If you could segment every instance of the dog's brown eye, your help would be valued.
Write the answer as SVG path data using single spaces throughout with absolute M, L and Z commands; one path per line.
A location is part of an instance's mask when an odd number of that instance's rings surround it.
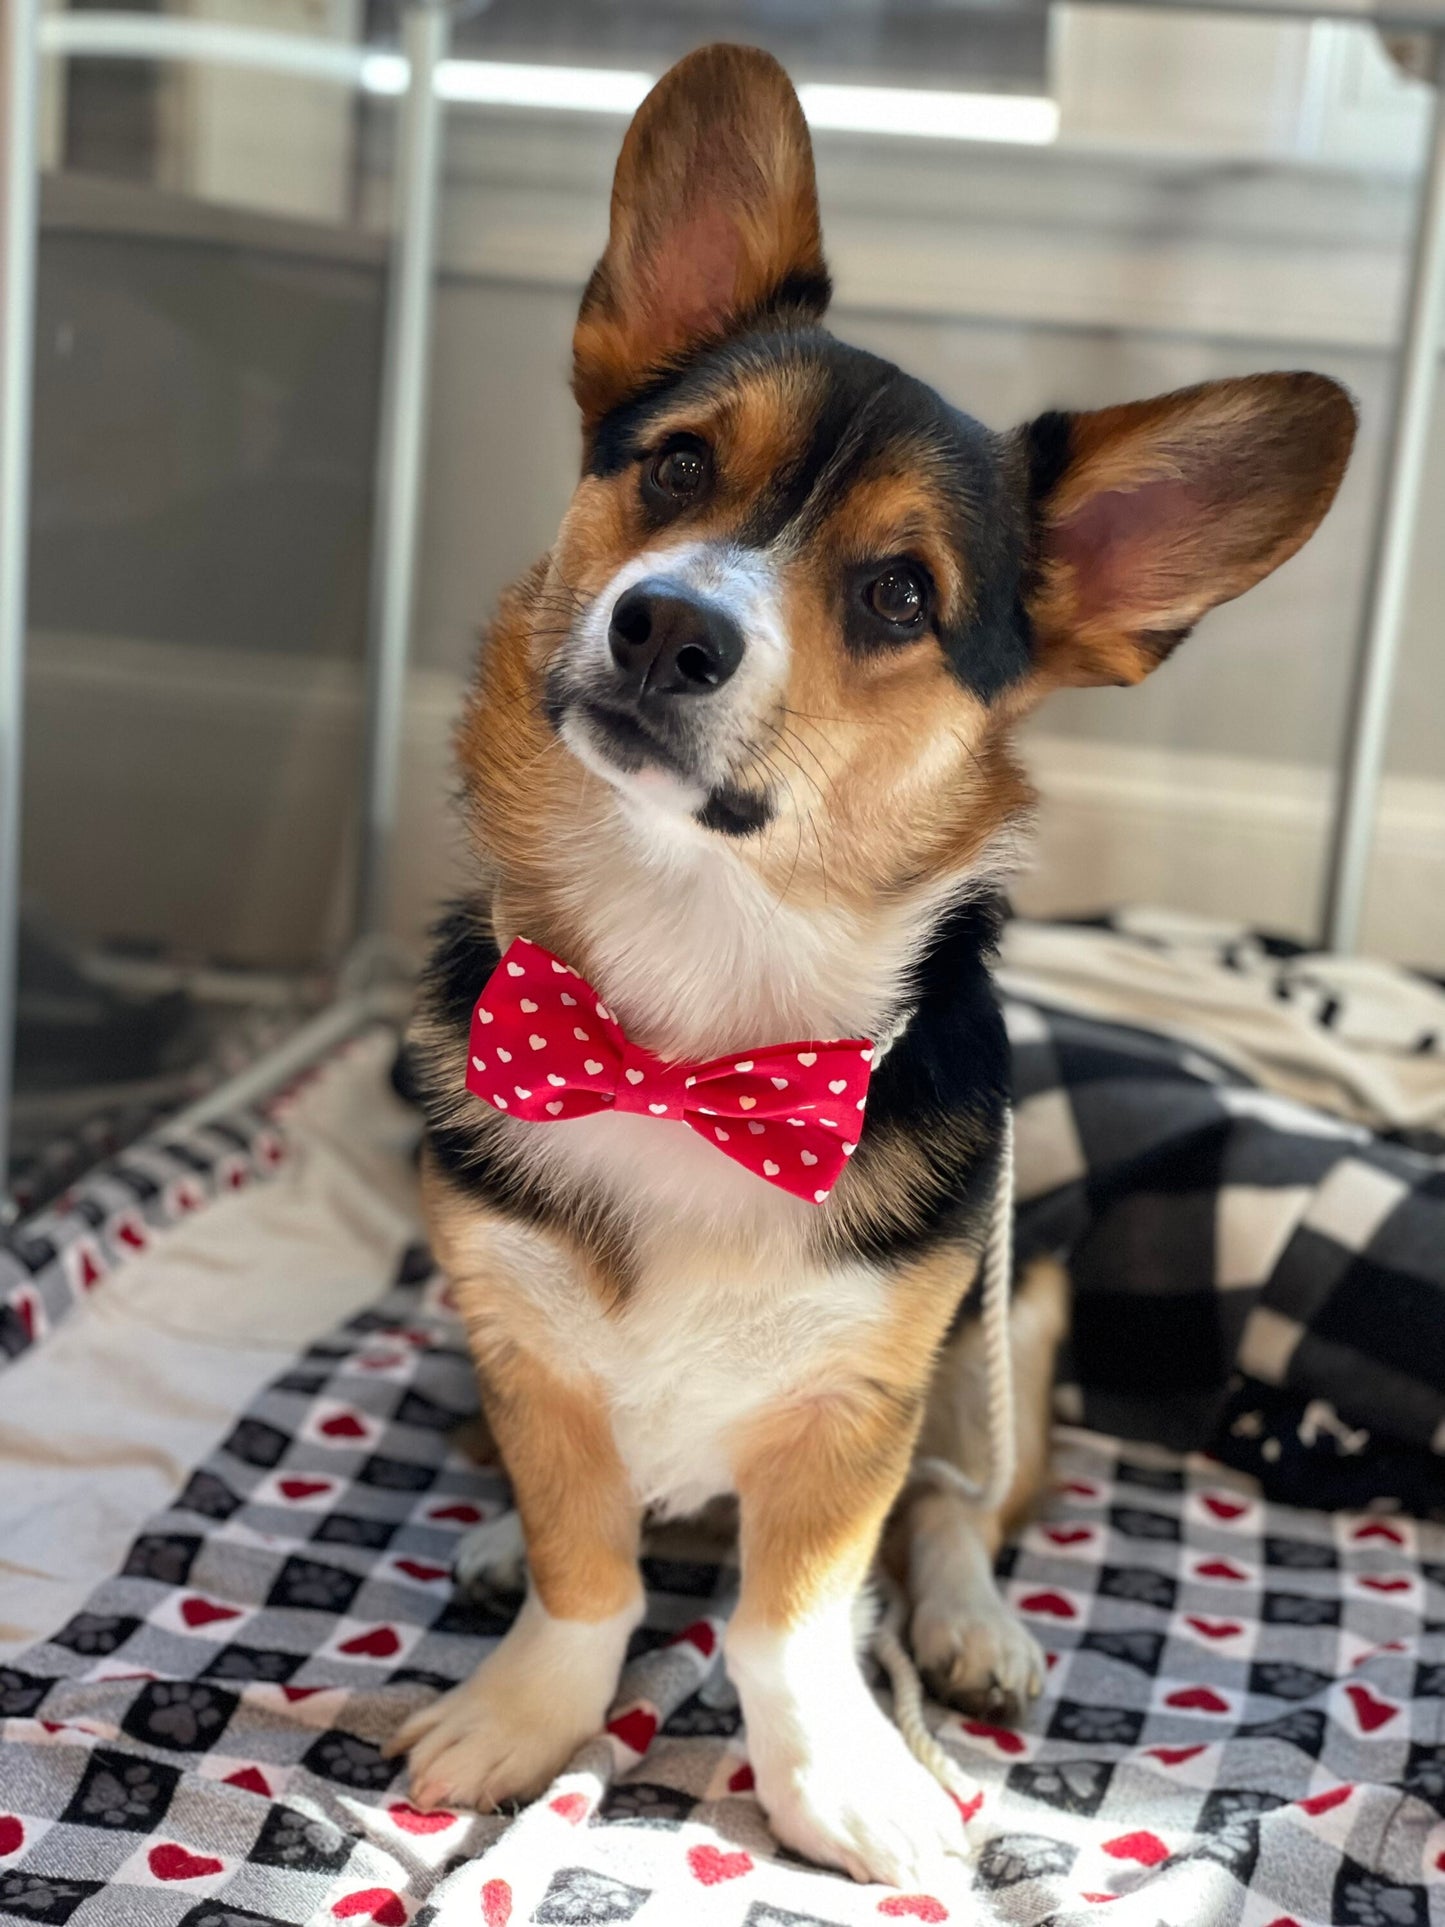
M 864 590 L 866 602 L 873 613 L 894 626 L 903 627 L 913 626 L 921 621 L 927 606 L 927 585 L 920 571 L 900 564 L 892 566 L 871 581 Z
M 705 487 L 710 475 L 710 455 L 705 445 L 693 437 L 674 441 L 655 457 L 648 472 L 648 492 L 659 506 L 680 506 L 697 497 Z

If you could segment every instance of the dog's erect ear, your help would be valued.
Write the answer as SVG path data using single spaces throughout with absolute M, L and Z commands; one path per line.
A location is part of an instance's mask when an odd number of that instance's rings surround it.
M 1243 593 L 1292 555 L 1311 535 L 1333 501 L 1352 447 L 1357 418 L 1347 391 L 1325 377 L 1307 373 L 1280 373 L 1217 381 L 1152 400 L 1083 414 L 1042 416 L 1022 431 L 1029 460 L 1035 567 L 1029 600 L 1040 672 L 1052 684 L 1136 683 L 1156 667 L 1209 609 Z
M 663 77 L 641 105 L 624 140 L 614 178 L 608 244 L 584 294 L 574 338 L 574 392 L 589 427 L 673 360 L 755 318 L 816 318 L 827 306 L 830 289 L 823 257 L 810 138 L 796 94 L 779 63 L 758 49 L 717 44 L 688 55 Z

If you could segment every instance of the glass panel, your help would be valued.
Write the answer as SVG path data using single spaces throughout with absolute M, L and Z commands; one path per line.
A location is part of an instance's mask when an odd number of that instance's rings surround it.
M 348 87 L 189 63 L 90 58 L 46 62 L 45 170 L 39 255 L 26 728 L 22 960 L 14 1141 L 16 1194 L 34 1203 L 84 1164 L 277 1040 L 325 996 L 348 943 L 370 528 L 385 283 L 385 240 L 353 220 L 355 106 Z M 316 7 L 294 7 L 292 25 L 324 26 Z

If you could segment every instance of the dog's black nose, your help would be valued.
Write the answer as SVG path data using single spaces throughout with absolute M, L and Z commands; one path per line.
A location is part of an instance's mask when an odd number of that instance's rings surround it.
M 659 579 L 644 579 L 620 595 L 612 611 L 609 638 L 611 654 L 622 676 L 625 693 L 634 698 L 646 695 L 701 695 L 717 688 L 734 674 L 744 654 L 744 641 L 738 626 L 721 607 L 692 595 L 677 584 Z

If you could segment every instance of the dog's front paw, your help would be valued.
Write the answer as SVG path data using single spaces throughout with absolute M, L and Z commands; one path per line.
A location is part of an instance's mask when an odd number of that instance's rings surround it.
M 911 1624 L 911 1641 L 918 1668 L 931 1694 L 945 1703 L 982 1718 L 1013 1724 L 1021 1719 L 1031 1701 L 1041 1692 L 1046 1672 L 1045 1655 L 1035 1639 L 1002 1601 L 990 1596 L 960 1610 L 954 1602 L 938 1607 L 925 1598 L 915 1610 Z
M 558 1774 L 596 1725 L 567 1718 L 565 1703 L 554 1697 L 550 1702 L 517 1690 L 516 1682 L 508 1678 L 500 1649 L 465 1682 L 413 1715 L 392 1740 L 390 1753 L 409 1752 L 410 1797 L 420 1807 L 443 1805 L 490 1811 L 506 1801 L 534 1797 Z
M 966 1885 L 968 1849 L 959 1808 L 931 1774 L 912 1757 L 900 1735 L 868 1699 L 872 1719 L 855 1715 L 844 1732 L 832 1727 L 807 1734 L 807 1744 L 780 1748 L 756 1748 L 749 1727 L 749 1746 L 759 1798 L 778 1840 L 815 1862 L 843 1869 L 855 1879 L 929 1891 L 941 1900 L 960 1894 Z
M 449 1805 L 490 1811 L 504 1802 L 530 1798 L 542 1791 L 587 1740 L 601 1729 L 638 1611 L 633 1608 L 597 1624 L 552 1619 L 534 1597 L 529 1597 L 511 1631 L 468 1680 L 411 1716 L 388 1744 L 388 1756 L 409 1752 L 410 1794 L 419 1806 Z

